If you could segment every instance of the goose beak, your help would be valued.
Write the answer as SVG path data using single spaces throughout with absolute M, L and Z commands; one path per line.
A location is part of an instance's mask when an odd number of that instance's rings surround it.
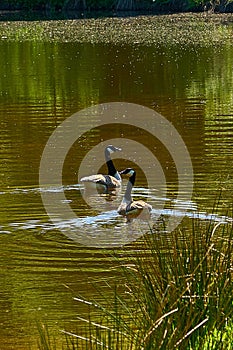
M 122 149 L 118 147 L 114 147 L 116 148 L 116 151 L 122 151 Z

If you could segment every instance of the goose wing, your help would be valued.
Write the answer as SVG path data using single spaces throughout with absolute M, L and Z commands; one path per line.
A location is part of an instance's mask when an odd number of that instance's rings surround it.
M 97 175 L 92 175 L 84 177 L 80 179 L 80 182 L 89 182 L 100 183 L 104 181 L 104 179 L 103 175 L 99 174 L 95 174 Z
M 149 204 L 141 200 L 137 200 L 139 201 L 134 201 L 127 206 L 126 209 L 126 214 L 132 212 L 136 212 L 140 211 L 144 209 L 146 209 L 150 212 L 152 210 L 152 206 Z
M 120 187 L 120 181 L 119 181 L 115 178 L 112 176 L 108 175 L 96 174 L 97 175 L 92 175 L 85 177 L 84 177 L 80 179 L 80 182 L 90 182 L 102 185 L 109 187 L 114 187 L 112 188 L 119 187 Z
M 126 215 L 126 211 L 127 203 L 121 203 L 119 207 L 118 208 L 117 212 L 121 215 L 124 215 L 122 216 Z

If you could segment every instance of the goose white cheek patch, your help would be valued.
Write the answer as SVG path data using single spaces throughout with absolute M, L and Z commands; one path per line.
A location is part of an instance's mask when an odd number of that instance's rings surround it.
M 65 191 L 45 191 L 48 186 L 54 186 L 63 187 L 63 166 L 68 153 L 75 142 L 83 135 L 94 128 L 100 128 L 109 124 L 119 124 L 125 126 L 126 131 L 123 135 L 109 134 L 108 140 L 101 141 L 86 153 L 79 165 L 77 181 L 84 176 L 98 173 L 100 168 L 105 164 L 104 153 L 105 147 L 110 144 L 122 148 L 120 152 L 111 153 L 112 160 L 116 159 L 124 161 L 124 165 L 129 161 L 142 170 L 147 180 L 148 192 L 156 190 L 160 200 L 155 203 L 150 201 L 150 195 L 145 199 L 153 208 L 151 221 L 152 226 L 160 215 L 165 203 L 170 198 L 167 198 L 166 172 L 159 160 L 156 150 L 143 144 L 139 137 L 133 140 L 127 133 L 128 127 L 142 130 L 146 132 L 152 144 L 154 139 L 160 142 L 173 161 L 176 169 L 177 177 L 177 195 L 174 204 L 174 210 L 178 210 L 181 202 L 191 202 L 193 186 L 193 171 L 191 159 L 185 143 L 175 128 L 166 118 L 149 108 L 137 104 L 117 102 L 112 102 L 89 107 L 74 114 L 61 123 L 52 134 L 45 145 L 40 164 L 39 179 L 43 204 L 48 215 L 56 228 L 58 227 L 65 235 L 79 243 L 87 246 L 104 247 L 118 247 L 133 241 L 148 231 L 148 225 L 139 230 L 135 233 L 129 234 L 125 227 L 127 225 L 125 220 L 117 214 L 117 208 L 123 197 L 123 188 L 117 193 L 114 201 L 105 202 L 104 206 L 97 190 L 93 188 L 95 199 L 84 191 L 81 191 L 83 199 L 96 213 L 96 218 L 86 219 L 77 216 L 66 197 Z M 97 223 L 100 217 L 106 220 L 115 218 L 117 227 L 117 233 L 111 228 L 102 226 L 99 232 Z M 169 217 L 166 228 L 168 232 L 173 231 L 183 219 L 183 215 Z M 86 121 L 88 117 L 88 128 Z M 137 183 L 136 179 L 135 188 Z

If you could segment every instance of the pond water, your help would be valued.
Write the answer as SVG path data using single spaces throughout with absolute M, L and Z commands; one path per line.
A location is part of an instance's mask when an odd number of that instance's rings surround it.
M 153 213 L 155 219 L 162 213 L 168 216 L 180 217 L 187 210 L 186 216 L 208 220 L 221 190 L 222 196 L 215 211 L 216 220 L 226 213 L 232 203 L 233 125 L 233 50 L 231 46 L 201 47 L 164 47 L 133 45 L 97 45 L 72 43 L 7 42 L 1 41 L 0 46 L 1 51 L 0 62 L 0 137 L 1 141 L 0 156 L 0 240 L 1 244 L 0 263 L 1 268 L 0 289 L 0 334 L 1 350 L 18 349 L 37 349 L 38 332 L 37 322 L 46 323 L 59 344 L 62 338 L 59 330 L 75 331 L 78 326 L 77 315 L 81 316 L 85 311 L 73 297 L 81 295 L 87 298 L 99 297 L 92 283 L 103 286 L 105 280 L 113 281 L 120 278 L 112 268 L 116 261 L 112 258 L 113 250 L 99 248 L 115 248 L 118 256 L 130 256 L 140 244 L 140 237 L 148 228 L 145 223 L 132 227 L 134 238 L 127 236 L 131 233 L 123 218 L 116 214 L 115 210 L 122 197 L 122 193 L 112 199 L 104 195 L 91 198 L 91 204 L 95 201 L 102 206 L 102 212 L 96 214 L 95 210 L 87 205 L 82 196 L 83 187 L 78 183 L 80 164 L 90 150 L 100 144 L 101 171 L 107 171 L 104 162 L 104 147 L 111 139 L 120 139 L 129 153 L 131 145 L 130 139 L 142 144 L 153 153 L 163 171 L 161 175 L 166 179 L 166 186 L 157 179 L 153 188 L 148 188 L 148 180 L 142 167 L 137 166 L 138 161 L 137 154 L 128 161 L 118 153 L 114 155 L 116 168 L 122 169 L 129 165 L 137 168 L 137 176 L 133 195 L 138 198 L 146 198 L 155 208 L 160 202 L 159 210 Z M 52 223 L 43 205 L 39 183 L 40 162 L 48 139 L 60 124 L 75 113 L 92 106 L 114 102 L 131 103 L 149 108 L 163 116 L 176 130 L 186 144 L 193 165 L 193 191 L 191 200 L 180 204 L 180 210 L 173 210 L 177 197 L 177 174 L 172 156 L 159 140 L 151 139 L 143 129 L 134 128 L 130 125 L 110 124 L 90 129 L 90 119 L 83 120 L 89 131 L 76 140 L 67 154 L 62 172 L 62 188 L 53 184 L 45 190 L 49 193 L 65 193 L 65 201 L 82 220 L 77 224 L 70 221 L 58 221 L 57 225 Z M 127 245 L 120 248 L 122 233 L 128 237 Z M 107 233 L 98 240 L 98 244 L 92 243 L 97 235 L 102 232 Z M 92 234 L 86 245 L 81 243 L 88 234 Z M 109 238 L 117 226 L 119 231 Z M 91 160 L 87 169 L 92 170 Z M 79 231 L 84 239 L 80 242 Z M 127 184 L 124 180 L 122 192 Z

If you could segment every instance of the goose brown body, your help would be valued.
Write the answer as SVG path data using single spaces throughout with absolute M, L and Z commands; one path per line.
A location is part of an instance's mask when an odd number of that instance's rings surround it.
M 152 207 L 151 205 L 141 200 L 134 201 L 132 198 L 131 192 L 135 182 L 136 176 L 136 171 L 131 168 L 127 168 L 120 173 L 123 175 L 125 175 L 129 177 L 125 194 L 124 195 L 123 199 L 119 207 L 118 208 L 118 213 L 123 216 L 127 217 L 127 221 L 129 221 L 133 218 L 135 218 L 139 216 L 143 218 L 149 218 Z

